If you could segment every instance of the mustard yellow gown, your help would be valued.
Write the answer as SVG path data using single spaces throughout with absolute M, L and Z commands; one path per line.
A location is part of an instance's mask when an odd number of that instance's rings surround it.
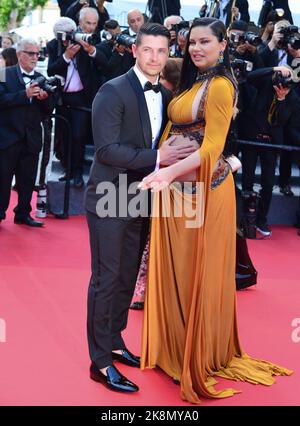
M 239 341 L 237 325 L 235 277 L 236 231 L 235 191 L 232 174 L 220 160 L 229 126 L 232 118 L 234 93 L 233 85 L 226 77 L 213 77 L 210 82 L 199 82 L 171 102 L 168 109 L 169 121 L 161 141 L 166 140 L 170 134 L 184 126 L 189 130 L 193 128 L 193 123 L 198 122 L 198 134 L 204 133 L 199 150 L 201 165 L 197 172 L 197 181 L 204 183 L 202 196 L 185 193 L 175 184 L 155 195 L 151 228 L 150 251 L 148 270 L 148 284 L 145 305 L 142 342 L 141 369 L 152 368 L 158 366 L 173 378 L 180 380 L 181 398 L 192 403 L 200 403 L 202 398 L 219 398 L 231 396 L 239 391 L 234 389 L 214 390 L 215 376 L 267 385 L 274 383 L 273 375 L 290 375 L 291 371 L 268 362 L 251 358 L 243 352 Z M 184 198 L 193 206 L 203 210 L 203 225 L 195 228 L 187 226 L 187 217 L 174 214 L 175 204 Z M 171 197 L 171 215 L 163 214 L 163 209 L 169 202 L 167 197 Z M 214 169 L 219 161 L 219 170 Z

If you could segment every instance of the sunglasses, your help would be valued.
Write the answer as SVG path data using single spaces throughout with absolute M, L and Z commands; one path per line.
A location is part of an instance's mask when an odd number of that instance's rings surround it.
M 39 52 L 25 51 L 23 50 L 22 52 L 27 54 L 28 56 L 32 57 L 37 56 L 37 57 L 39 56 Z

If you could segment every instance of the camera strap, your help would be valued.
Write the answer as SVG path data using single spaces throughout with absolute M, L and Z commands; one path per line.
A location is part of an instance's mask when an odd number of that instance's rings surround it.
M 71 64 L 72 62 L 73 66 L 72 72 L 69 78 L 64 87 L 63 91 L 66 92 L 70 85 L 72 78 L 74 74 L 75 70 L 78 70 L 76 60 L 71 59 Z

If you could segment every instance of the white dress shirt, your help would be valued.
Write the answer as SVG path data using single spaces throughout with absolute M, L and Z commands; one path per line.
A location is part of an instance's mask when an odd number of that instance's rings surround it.
M 65 58 L 67 57 L 63 53 L 63 57 L 65 61 L 69 64 L 67 72 L 66 83 L 65 81 L 64 90 L 65 92 L 70 93 L 79 92 L 83 90 L 83 86 L 80 77 L 79 73 L 76 67 L 76 58 L 73 58 L 73 60 Z
M 28 75 L 28 76 L 32 76 L 32 78 L 26 76 L 22 76 L 24 83 L 26 88 L 29 87 L 30 84 L 34 77 L 34 70 L 30 72 L 25 71 L 20 65 L 21 74 L 22 73 L 24 73 Z M 32 103 L 32 97 L 29 98 L 30 103 Z
M 163 104 L 161 91 L 157 93 L 152 90 L 149 90 L 144 93 L 149 115 L 151 125 L 152 137 L 152 149 L 155 149 L 158 142 L 159 137 L 162 124 L 163 110 Z M 133 69 L 139 80 L 143 89 L 148 80 L 144 75 L 139 69 L 136 64 Z M 158 150 L 156 166 L 155 170 L 158 170 L 159 166 L 159 150 Z M 158 84 L 158 76 L 157 79 L 154 84 Z

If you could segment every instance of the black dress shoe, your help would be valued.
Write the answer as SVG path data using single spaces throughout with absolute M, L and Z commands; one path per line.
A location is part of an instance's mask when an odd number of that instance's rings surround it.
M 109 389 L 114 391 L 131 393 L 136 392 L 139 390 L 138 386 L 133 383 L 120 373 L 114 365 L 108 367 L 107 372 L 107 376 L 101 372 L 95 364 L 91 364 L 90 369 L 90 378 L 95 381 L 101 383 Z
M 134 355 L 129 351 L 127 349 L 123 349 L 122 352 L 122 354 L 117 354 L 119 353 L 112 352 L 112 356 L 113 360 L 118 361 L 126 365 L 140 368 L 140 357 Z
M 17 224 L 24 224 L 33 227 L 41 227 L 45 224 L 43 222 L 34 220 L 29 214 L 28 216 L 22 217 L 15 217 L 14 219 L 14 223 Z
M 280 187 L 280 192 L 284 194 L 286 196 L 294 196 L 294 194 L 292 190 L 291 189 L 290 185 L 284 185 Z
M 135 310 L 143 310 L 144 308 L 144 302 L 140 302 L 136 301 L 134 302 L 130 305 L 130 309 Z

